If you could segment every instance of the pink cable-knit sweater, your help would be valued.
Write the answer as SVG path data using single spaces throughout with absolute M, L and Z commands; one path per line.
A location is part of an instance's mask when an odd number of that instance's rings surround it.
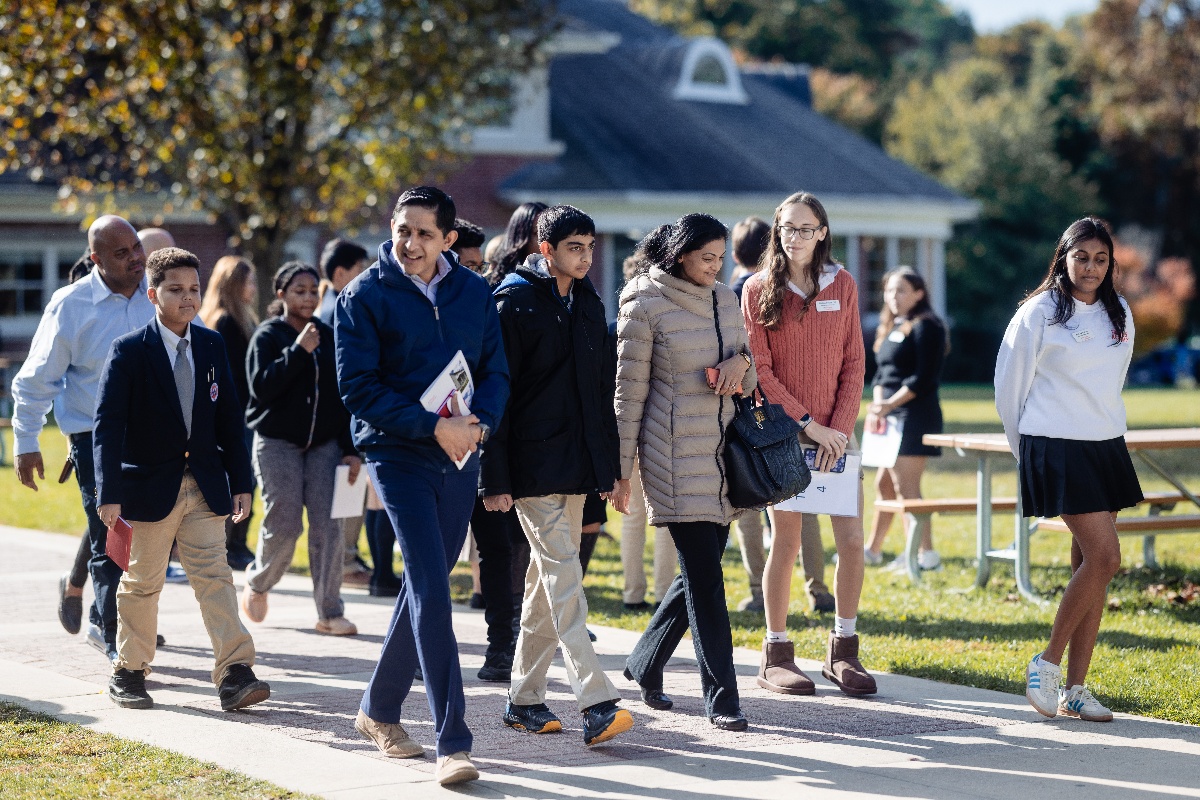
M 760 387 L 771 402 L 781 404 L 788 415 L 798 420 L 807 412 L 820 424 L 851 436 L 857 419 L 864 386 L 865 356 L 856 283 L 845 269 L 837 272 L 832 283 L 818 292 L 803 317 L 796 319 L 805 300 L 790 289 L 785 295 L 782 325 L 774 330 L 767 330 L 757 321 L 759 300 L 764 287 L 765 273 L 760 271 L 749 279 L 743 289 L 742 308 Z M 818 310 L 818 301 L 837 301 L 838 310 Z

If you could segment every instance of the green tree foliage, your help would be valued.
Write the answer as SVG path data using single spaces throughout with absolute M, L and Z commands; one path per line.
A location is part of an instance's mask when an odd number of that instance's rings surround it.
M 956 319 L 956 335 L 962 342 L 978 342 L 981 348 L 991 346 L 1026 292 L 1036 286 L 1044 274 L 1061 231 L 1078 216 L 1101 211 L 1095 187 L 1073 172 L 1070 164 L 1055 152 L 1054 117 L 1040 80 L 1018 86 L 1006 66 L 994 59 L 976 57 L 955 64 L 926 83 L 913 81 L 896 101 L 886 132 L 888 151 L 983 205 L 979 219 L 960 228 L 947 251 L 947 303 Z M 1032 74 L 1054 79 L 1043 47 L 1039 46 Z M 962 376 L 985 381 L 991 374 L 985 371 Z M 957 356 L 978 356 L 967 348 L 958 348 Z
M 1078 75 L 1086 87 L 1088 108 L 1094 121 L 1094 135 L 1105 157 L 1084 165 L 1084 169 L 1097 178 L 1118 222 L 1134 222 L 1161 233 L 1163 254 L 1200 260 L 1200 0 L 1105 0 L 1087 22 L 1079 50 Z M 1192 303 L 1192 325 L 1200 325 L 1200 304 Z
M 0 7 L 0 124 L 6 132 L 0 149 L 0 172 L 19 170 L 65 182 L 69 203 L 107 193 L 167 193 L 166 208 L 201 208 L 236 234 L 234 242 L 254 258 L 264 278 L 281 261 L 284 244 L 302 224 L 353 226 L 385 219 L 388 201 L 404 183 L 449 163 L 455 139 L 470 127 L 503 113 L 513 70 L 524 69 L 551 25 L 548 6 L 508 0 L 137 0 L 23 0 Z

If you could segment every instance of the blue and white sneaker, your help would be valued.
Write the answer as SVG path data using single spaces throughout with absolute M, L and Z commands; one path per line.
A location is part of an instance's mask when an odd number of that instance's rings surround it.
M 165 583 L 184 584 L 188 583 L 188 578 L 183 568 L 169 563 L 166 570 L 165 577 Z
M 1100 722 L 1109 722 L 1113 720 L 1113 714 L 1109 709 L 1100 704 L 1085 686 L 1077 685 L 1069 688 L 1064 688 L 1059 691 L 1058 704 L 1058 713 L 1087 721 Z
M 1026 671 L 1026 697 L 1030 704 L 1042 715 L 1052 718 L 1057 715 L 1059 708 L 1059 690 L 1062 679 L 1061 667 L 1042 660 L 1040 653 L 1030 661 Z

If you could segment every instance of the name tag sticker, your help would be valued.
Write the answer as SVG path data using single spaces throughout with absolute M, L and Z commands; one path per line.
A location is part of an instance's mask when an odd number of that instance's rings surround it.
M 1089 341 L 1094 338 L 1090 330 L 1080 330 L 1073 333 L 1072 336 L 1074 340 L 1081 343 Z
M 837 298 L 832 300 L 820 300 L 816 302 L 817 312 L 840 311 L 840 302 Z
M 904 341 L 906 337 L 902 331 L 896 330 L 891 333 L 888 337 L 888 341 L 899 343 Z

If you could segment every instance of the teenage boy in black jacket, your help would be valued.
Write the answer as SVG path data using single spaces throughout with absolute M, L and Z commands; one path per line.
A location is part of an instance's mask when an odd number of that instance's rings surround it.
M 547 668 L 560 642 L 568 674 L 584 718 L 584 740 L 587 745 L 603 742 L 633 727 L 632 715 L 614 704 L 620 696 L 601 668 L 586 629 L 587 607 L 578 555 L 586 493 L 599 490 L 606 498 L 618 474 L 619 440 L 612 398 L 615 394 L 614 374 L 603 303 L 587 277 L 595 244 L 595 227 L 591 218 L 572 206 L 557 206 L 542 212 L 537 223 L 540 254 L 531 255 L 495 292 L 510 375 L 510 401 L 496 433 L 485 446 L 481 462 L 481 494 L 488 510 L 506 511 L 514 505 L 531 548 L 532 559 L 527 578 L 509 700 L 503 718 L 507 726 L 539 733 L 561 730 L 561 723 L 545 704 Z
M 270 686 L 256 679 L 251 667 L 256 654 L 252 640 L 237 614 L 237 597 L 225 551 L 225 518 L 232 513 L 235 522 L 250 512 L 251 470 L 241 418 L 242 410 L 220 335 L 192 323 L 200 306 L 199 260 L 191 252 L 167 247 L 146 258 L 149 297 L 156 309 L 155 321 L 114 341 L 100 381 L 94 428 L 94 452 L 99 519 L 110 529 L 122 518 L 133 527 L 128 567 L 117 590 L 117 655 L 108 693 L 115 704 L 127 708 L 149 708 L 153 705 L 143 682 L 155 652 L 158 602 L 173 541 L 178 540 L 180 557 L 196 596 L 216 657 L 211 679 L 218 685 L 222 709 L 232 710 L 267 700 Z

